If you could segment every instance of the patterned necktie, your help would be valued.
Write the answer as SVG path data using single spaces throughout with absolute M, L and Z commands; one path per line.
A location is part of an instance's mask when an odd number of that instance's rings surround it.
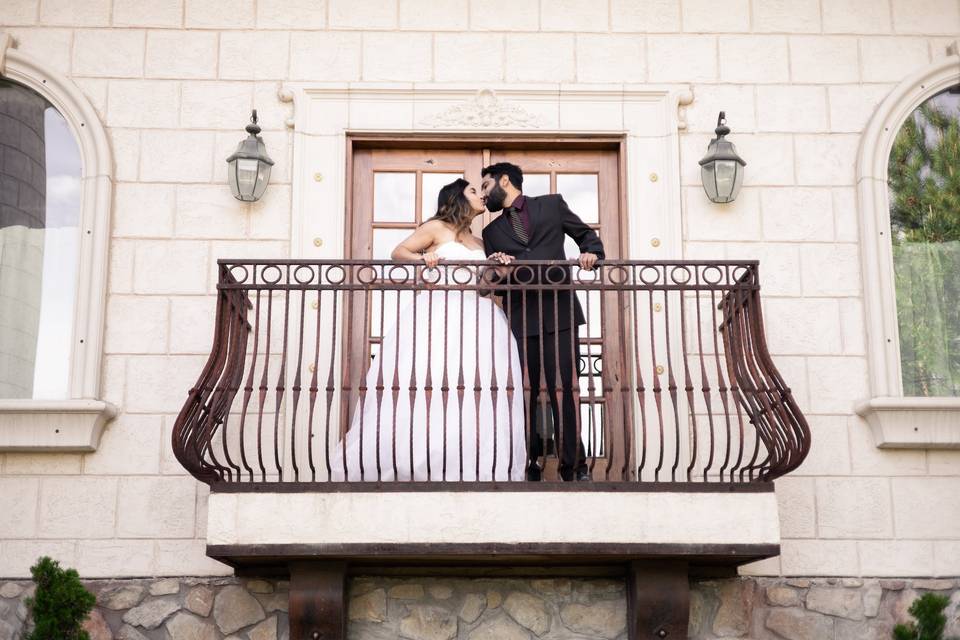
M 529 237 L 525 227 L 520 217 L 519 210 L 513 207 L 506 207 L 505 211 L 509 217 L 513 229 L 516 236 L 525 244 L 529 241 Z

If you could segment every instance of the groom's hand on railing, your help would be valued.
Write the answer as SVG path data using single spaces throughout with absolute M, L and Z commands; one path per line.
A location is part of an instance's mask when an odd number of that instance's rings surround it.
M 585 252 L 580 255 L 578 262 L 581 269 L 589 271 L 593 270 L 595 265 L 598 260 L 598 256 L 595 254 L 589 252 Z
M 488 260 L 498 263 L 505 266 L 493 267 L 499 281 L 508 277 L 509 271 L 506 267 L 508 265 L 515 259 L 514 256 L 501 252 L 497 252 L 487 256 Z

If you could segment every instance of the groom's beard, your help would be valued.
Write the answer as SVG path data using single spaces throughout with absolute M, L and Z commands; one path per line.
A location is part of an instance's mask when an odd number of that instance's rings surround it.
M 504 189 L 498 184 L 491 190 L 489 195 L 487 196 L 486 205 L 487 210 L 493 213 L 500 211 L 503 209 L 505 199 L 507 195 Z

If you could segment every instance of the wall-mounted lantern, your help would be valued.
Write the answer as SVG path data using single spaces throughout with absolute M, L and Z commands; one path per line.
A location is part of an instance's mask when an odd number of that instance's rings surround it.
M 738 194 L 742 185 L 746 162 L 736 153 L 735 145 L 724 138 L 731 131 L 726 125 L 725 112 L 721 111 L 718 117 L 717 128 L 715 129 L 716 137 L 710 141 L 706 155 L 700 160 L 702 185 L 709 199 L 715 203 L 728 203 L 734 201 Z
M 274 162 L 267 154 L 263 140 L 258 134 L 262 131 L 258 125 L 257 111 L 253 109 L 251 117 L 251 123 L 246 126 L 248 137 L 239 144 L 236 151 L 226 160 L 228 164 L 228 182 L 234 197 L 239 200 L 246 202 L 254 202 L 261 198 L 268 184 L 272 166 Z

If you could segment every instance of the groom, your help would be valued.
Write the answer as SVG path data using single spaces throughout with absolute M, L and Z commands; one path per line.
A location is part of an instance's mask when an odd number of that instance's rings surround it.
M 529 369 L 530 397 L 526 398 L 530 423 L 527 474 L 527 480 L 540 481 L 542 473 L 537 461 L 543 453 L 543 441 L 538 432 L 534 408 L 537 403 L 543 373 L 556 431 L 562 424 L 560 460 L 560 473 L 563 480 L 591 481 L 583 443 L 576 428 L 579 399 L 572 389 L 578 348 L 578 326 L 585 321 L 579 302 L 570 290 L 562 290 L 556 293 L 512 290 L 504 292 L 513 332 L 518 341 L 522 365 Z M 569 236 L 576 242 L 581 252 L 579 263 L 581 268 L 589 270 L 605 255 L 599 236 L 575 214 L 559 194 L 529 197 L 522 194 L 523 174 L 520 167 L 505 161 L 483 168 L 481 189 L 485 204 L 489 212 L 504 212 L 484 228 L 482 234 L 486 253 L 494 260 L 565 260 L 564 237 Z M 552 283 L 558 280 L 541 270 L 532 280 Z M 563 406 L 558 408 L 555 380 L 559 369 Z M 570 283 L 569 269 L 565 268 L 563 283 Z M 573 307 L 571 318 L 571 295 Z

